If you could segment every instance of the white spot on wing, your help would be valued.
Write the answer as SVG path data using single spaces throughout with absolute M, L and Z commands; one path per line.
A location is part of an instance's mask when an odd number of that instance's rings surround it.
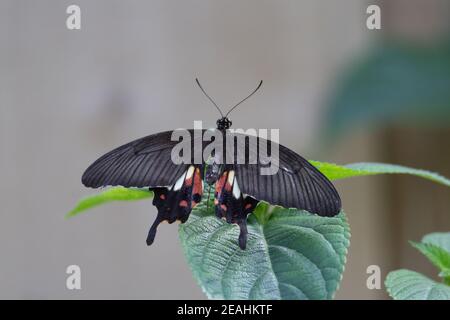
M 192 178 L 192 177 L 194 173 L 195 168 L 194 166 L 190 166 L 188 170 L 187 169 L 186 178 L 185 177 L 186 181 L 188 179 Z
M 235 180 L 233 186 L 233 196 L 237 199 L 239 199 L 241 195 L 241 192 L 239 187 L 238 184 L 237 180 Z
M 178 180 L 176 182 L 173 188 L 174 191 L 176 191 L 180 190 L 184 183 L 186 175 L 188 171 L 186 171 L 186 172 L 182 174 Z
M 232 171 L 229 171 L 228 176 L 228 183 L 230 186 L 233 185 L 234 176 L 235 176 L 234 170 L 230 170 Z

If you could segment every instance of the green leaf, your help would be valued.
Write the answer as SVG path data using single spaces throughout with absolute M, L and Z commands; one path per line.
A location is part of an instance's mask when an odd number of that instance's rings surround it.
M 400 300 L 450 300 L 450 286 L 436 282 L 419 273 L 404 269 L 390 272 L 386 278 L 385 285 L 389 294 L 393 299 Z
M 427 257 L 433 265 L 434 264 L 440 271 L 439 276 L 444 278 L 444 282 L 447 284 L 450 284 L 450 233 L 433 233 L 423 236 L 422 243 L 411 242 L 411 244 Z
M 331 299 L 338 287 L 343 273 L 350 236 L 348 224 L 344 212 L 332 218 L 313 215 L 303 211 L 269 206 L 265 203 L 260 203 L 254 213 L 249 216 L 248 223 L 249 236 L 246 250 L 241 250 L 238 245 L 239 228 L 216 218 L 211 203 L 208 211 L 203 201 L 192 212 L 188 221 L 179 227 L 179 235 L 184 253 L 195 277 L 208 298 L 217 299 Z
M 412 246 L 419 250 L 423 254 L 428 258 L 430 262 L 436 266 L 441 271 L 440 276 L 444 277 L 448 277 L 450 274 L 450 253 L 444 249 L 438 246 L 432 244 L 426 243 L 420 243 L 410 242 Z
M 425 235 L 422 239 L 422 243 L 427 243 L 435 245 L 439 247 L 440 247 L 448 252 L 450 252 L 450 232 L 434 232 L 436 233 L 432 233 Z
M 406 174 L 413 175 L 427 179 L 450 187 L 450 180 L 436 173 L 424 170 L 411 168 L 403 166 L 383 163 L 355 163 L 342 166 L 330 163 L 314 161 L 309 161 L 326 176 L 331 180 L 343 179 L 352 177 L 382 174 Z
M 344 212 L 335 217 L 322 217 L 298 210 L 271 206 L 261 201 L 248 220 L 249 239 L 246 250 L 241 250 L 237 244 L 239 231 L 237 226 L 228 224 L 214 216 L 213 201 L 211 196 L 208 211 L 205 206 L 205 195 L 202 201 L 192 212 L 188 221 L 180 226 L 179 234 L 184 252 L 193 273 L 208 297 L 230 299 L 328 299 L 332 298 L 340 282 L 345 263 L 350 234 L 349 228 Z M 310 161 L 331 180 L 342 179 L 357 176 L 391 173 L 413 174 L 449 186 L 450 181 L 436 173 L 394 165 L 375 163 L 367 163 L 351 164 L 343 166 L 315 161 Z M 153 193 L 145 189 L 132 189 L 121 187 L 114 187 L 84 199 L 66 216 L 71 217 L 96 206 L 114 201 L 130 201 L 151 198 Z
M 414 299 L 421 300 L 450 300 L 450 245 L 450 233 L 432 233 L 423 237 L 422 243 L 409 242 L 422 253 L 441 271 L 439 275 L 444 278 L 444 284 L 438 283 L 424 276 L 419 273 L 407 270 L 399 270 L 389 273 L 385 282 L 388 292 L 393 299 L 406 300 L 410 300 Z
M 142 189 L 119 187 L 112 187 L 102 192 L 85 198 L 80 201 L 75 208 L 68 213 L 65 217 L 72 217 L 82 212 L 97 206 L 107 203 L 115 201 L 129 201 L 145 199 L 153 197 L 153 193 L 147 189 Z

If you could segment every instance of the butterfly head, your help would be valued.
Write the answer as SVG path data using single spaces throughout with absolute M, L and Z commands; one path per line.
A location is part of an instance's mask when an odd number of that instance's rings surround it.
M 218 119 L 216 123 L 217 125 L 217 129 L 221 130 L 225 130 L 230 128 L 233 122 L 226 117 L 221 117 L 223 118 Z

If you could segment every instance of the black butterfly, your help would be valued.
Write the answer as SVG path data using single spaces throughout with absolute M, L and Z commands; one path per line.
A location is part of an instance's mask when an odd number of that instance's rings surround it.
M 237 148 L 243 147 L 247 150 L 257 150 L 262 147 L 271 145 L 269 141 L 259 138 L 252 139 L 248 136 L 230 132 L 231 122 L 227 117 L 230 112 L 253 94 L 260 88 L 262 81 L 252 93 L 236 105 L 225 116 L 216 104 L 208 95 L 196 78 L 197 83 L 202 91 L 221 113 L 221 117 L 217 122 L 217 130 L 225 139 L 230 138 L 236 141 L 235 149 L 228 151 L 224 141 L 224 153 L 230 153 L 234 161 L 230 163 L 215 161 L 215 152 L 211 153 L 211 159 L 195 164 L 193 153 L 190 163 L 175 164 L 171 158 L 171 151 L 179 142 L 171 140 L 173 131 L 157 133 L 126 144 L 106 154 L 93 163 L 83 174 L 82 183 L 87 187 L 95 188 L 108 186 L 141 187 L 150 188 L 154 193 L 153 204 L 158 208 L 158 214 L 148 233 L 147 244 L 153 243 L 158 225 L 163 221 L 172 223 L 178 220 L 182 223 L 186 222 L 192 209 L 201 201 L 205 183 L 210 187 L 214 186 L 214 202 L 216 216 L 224 219 L 229 223 L 239 224 L 240 229 L 239 246 L 245 250 L 247 239 L 247 216 L 253 211 L 261 199 L 273 205 L 300 209 L 323 216 L 333 216 L 339 213 L 341 206 L 341 200 L 335 188 L 327 178 L 306 160 L 291 150 L 281 145 L 276 145 L 279 149 L 278 171 L 273 175 L 262 175 L 259 170 L 266 166 L 259 157 L 256 163 L 249 163 L 250 151 L 245 152 L 245 161 L 242 165 L 236 160 Z M 202 150 L 210 143 L 201 140 Z M 192 138 L 191 147 L 200 142 Z M 195 137 L 196 132 L 188 130 Z M 201 136 L 206 132 L 202 129 Z

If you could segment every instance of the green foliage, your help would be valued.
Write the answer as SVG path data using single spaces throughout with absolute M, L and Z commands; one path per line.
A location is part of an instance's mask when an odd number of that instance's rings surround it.
M 445 277 L 450 277 L 450 253 L 444 249 L 436 245 L 425 243 L 417 243 L 411 242 L 412 245 L 428 258 L 428 260 L 440 270 L 440 276 Z
M 87 210 L 106 203 L 114 201 L 131 201 L 145 199 L 153 197 L 153 193 L 147 190 L 134 188 L 127 188 L 119 186 L 107 189 L 95 195 L 89 196 L 79 201 L 75 208 L 68 213 L 65 217 L 72 217 Z
M 403 166 L 390 164 L 378 163 L 355 163 L 342 166 L 329 163 L 314 161 L 309 161 L 331 180 L 335 180 L 349 178 L 359 176 L 386 174 L 406 174 L 418 176 L 450 187 L 450 180 L 436 173 L 424 170 L 411 168 Z
M 187 222 L 179 227 L 179 235 L 185 256 L 196 279 L 209 298 L 224 299 L 332 299 L 339 285 L 345 265 L 350 235 L 348 222 L 343 212 L 334 217 L 322 217 L 300 210 L 283 208 L 260 202 L 254 212 L 248 219 L 249 236 L 246 250 L 241 250 L 237 243 L 239 231 L 237 226 L 228 224 L 216 218 L 211 197 L 208 210 L 206 206 L 206 195 L 202 201 L 192 212 Z M 310 161 L 331 180 L 368 175 L 389 173 L 412 174 L 450 187 L 450 181 L 436 173 L 394 165 L 375 163 L 363 163 L 341 166 L 329 163 Z M 71 217 L 99 205 L 114 201 L 149 199 L 154 195 L 147 189 L 138 189 L 119 187 L 114 187 L 84 199 L 66 216 Z M 441 251 L 429 246 L 438 246 L 445 249 L 442 238 L 436 235 L 424 239 L 427 247 L 419 246 L 441 270 L 441 275 L 446 276 L 448 271 L 448 263 Z M 431 297 L 444 296 L 443 285 L 433 284 Z M 395 282 L 397 277 L 393 274 L 386 283 Z M 399 277 L 403 281 L 412 277 Z M 393 287 L 392 292 L 398 290 Z
M 448 233 L 433 233 L 425 236 L 420 243 L 411 242 L 411 244 L 427 257 L 431 263 L 435 265 L 440 271 L 439 276 L 443 278 L 444 283 L 438 283 L 416 272 L 404 269 L 391 272 L 387 276 L 385 284 L 389 294 L 395 299 L 402 300 L 414 300 L 418 299 L 425 300 L 450 300 L 450 232 Z
M 387 276 L 385 283 L 388 292 L 391 297 L 396 300 L 450 300 L 450 287 L 444 284 L 436 282 L 417 272 L 403 269 L 391 272 Z
M 438 246 L 447 251 L 450 252 L 450 237 L 449 233 L 443 232 L 437 232 L 425 235 L 422 239 L 422 243 L 426 243 L 431 244 Z
M 413 123 L 417 125 L 430 124 L 447 126 L 450 116 L 450 62 L 450 41 L 431 47 L 421 47 L 392 42 L 380 43 L 366 55 L 360 58 L 358 62 L 346 69 L 344 74 L 336 81 L 338 85 L 330 98 L 330 102 L 324 125 L 324 129 L 326 137 L 335 137 L 356 126 L 385 126 L 393 123 L 406 122 Z
M 338 287 L 343 272 L 350 235 L 348 225 L 344 212 L 333 218 L 325 218 L 302 211 L 270 206 L 264 203 L 259 204 L 255 213 L 248 218 L 249 237 L 246 250 L 241 250 L 237 243 L 239 228 L 216 218 L 211 204 L 208 210 L 203 202 L 193 210 L 187 223 L 180 225 L 179 235 L 186 258 L 196 279 L 208 297 L 214 299 L 331 299 Z

